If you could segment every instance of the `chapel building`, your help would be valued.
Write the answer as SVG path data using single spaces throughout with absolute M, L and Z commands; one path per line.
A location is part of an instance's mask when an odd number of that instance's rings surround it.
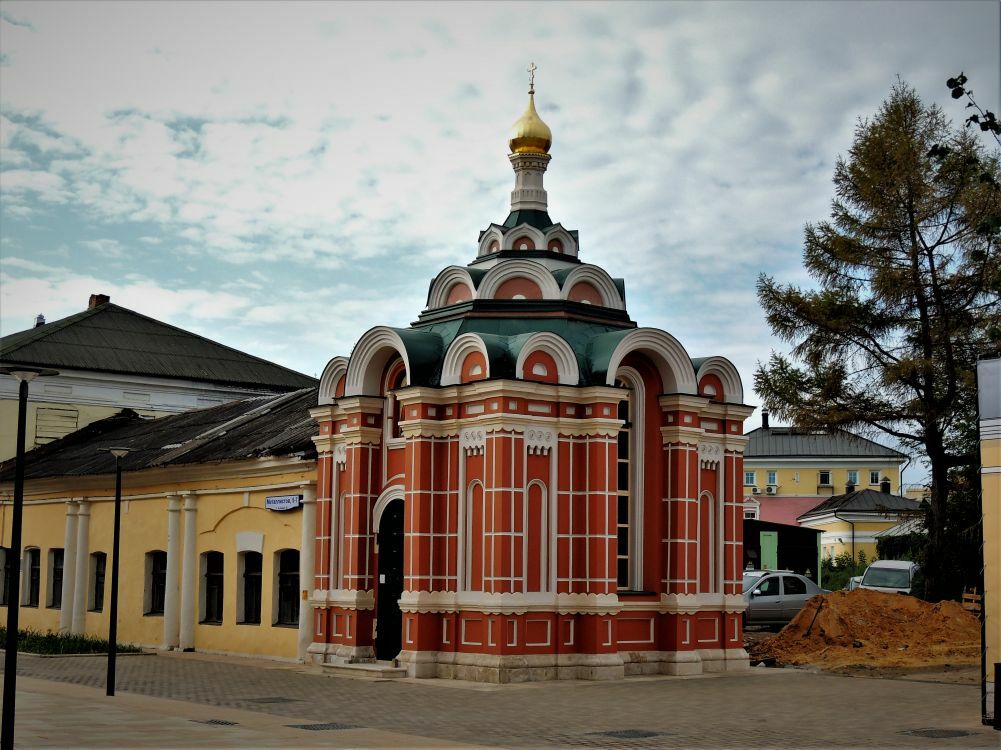
M 578 234 L 550 218 L 543 178 L 550 161 L 551 131 L 535 110 L 533 83 L 526 111 L 514 125 L 509 158 L 516 178 L 508 217 L 482 231 L 473 262 L 443 269 L 431 282 L 426 308 L 409 328 L 375 327 L 359 338 L 350 357 L 332 358 L 321 377 L 318 406 L 310 412 L 318 424 L 315 586 L 309 597 L 315 622 L 310 653 L 315 663 L 338 664 L 394 660 L 413 677 L 441 677 L 501 682 L 548 679 L 612 679 L 647 673 L 686 674 L 747 669 L 748 657 L 742 646 L 741 597 L 744 419 L 750 415 L 736 368 L 722 356 L 693 359 L 671 334 L 655 328 L 638 327 L 626 311 L 624 282 L 579 258 Z

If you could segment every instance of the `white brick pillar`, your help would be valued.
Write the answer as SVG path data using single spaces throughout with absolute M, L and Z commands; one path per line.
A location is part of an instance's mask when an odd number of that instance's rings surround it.
M 77 553 L 78 515 L 79 505 L 75 500 L 71 500 L 66 503 L 66 512 L 64 536 L 63 567 L 63 576 L 61 596 L 61 607 L 59 625 L 59 632 L 64 633 L 69 632 L 72 626 L 74 607 L 74 593 L 76 585 Z
M 297 646 L 297 659 L 305 663 L 309 657 L 307 652 L 313 638 L 313 609 L 307 598 L 313 587 L 315 571 L 316 521 L 316 486 L 311 484 L 302 486 L 302 505 L 299 584 L 300 590 L 299 616 Z
M 180 623 L 179 602 L 180 569 L 181 565 L 180 554 L 180 521 L 181 499 L 176 495 L 167 495 L 167 538 L 163 630 L 163 648 L 168 650 L 179 647 L 179 627 Z
M 85 632 L 85 622 L 88 602 L 89 584 L 89 538 L 90 504 L 84 497 L 78 502 L 77 521 L 77 531 L 75 549 L 76 555 L 72 615 L 70 628 L 72 633 L 81 634 Z
M 181 568 L 179 646 L 183 650 L 194 650 L 194 632 L 198 610 L 197 601 L 197 586 L 199 567 L 197 551 L 197 518 L 196 495 L 184 495 L 184 504 L 183 559 Z

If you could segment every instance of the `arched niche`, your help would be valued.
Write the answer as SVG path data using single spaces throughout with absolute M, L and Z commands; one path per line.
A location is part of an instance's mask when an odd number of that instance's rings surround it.
M 653 328 L 638 328 L 624 335 L 611 354 L 606 372 L 606 385 L 613 385 L 619 367 L 626 356 L 634 351 L 647 357 L 658 370 L 664 393 L 676 393 L 697 394 L 695 373 L 688 354 L 677 340 L 666 332 Z
M 357 343 L 348 364 L 346 376 L 345 395 L 369 395 L 374 396 L 381 395 L 382 381 L 386 366 L 393 357 L 398 356 L 402 359 L 409 380 L 412 373 L 407 350 L 398 332 L 388 327 L 380 326 L 371 329 L 364 334 Z
M 698 370 L 698 379 L 701 384 L 706 376 L 715 376 L 722 386 L 723 392 L 714 396 L 709 396 L 716 401 L 725 401 L 731 403 L 743 403 L 743 392 L 741 378 L 735 366 L 726 358 L 719 356 L 713 356 L 702 360 Z
M 521 348 L 516 363 L 515 372 L 517 378 L 525 380 L 539 380 L 526 375 L 525 368 L 531 354 L 537 351 L 545 352 L 555 363 L 557 370 L 556 382 L 563 385 L 578 385 L 580 376 L 577 359 L 572 349 L 565 339 L 554 333 L 548 332 L 538 332 L 528 337 Z
M 459 302 L 474 299 L 476 295 L 476 289 L 468 270 L 460 266 L 449 266 L 444 269 L 436 276 L 429 294 L 428 309 L 435 309 Z M 465 290 L 464 299 L 455 299 L 452 294 L 461 290 Z
M 582 283 L 588 284 L 596 290 L 601 298 L 600 304 L 606 307 L 620 310 L 624 309 L 624 304 L 617 288 L 609 275 L 600 267 L 592 265 L 581 265 L 570 272 L 563 280 L 561 292 L 561 299 L 571 299 L 571 294 L 575 286 Z
M 482 355 L 486 369 L 482 379 L 489 378 L 489 357 L 486 346 L 482 338 L 477 333 L 465 333 L 455 338 L 447 350 L 443 363 L 440 383 L 442 386 L 453 385 L 463 382 L 463 366 L 466 362 L 469 355 L 476 352 Z
M 479 299 L 496 299 L 498 290 L 508 280 L 518 278 L 528 279 L 537 285 L 541 293 L 543 299 L 560 299 L 560 288 L 549 269 L 540 263 L 526 259 L 512 259 L 500 263 L 489 270 L 481 281 L 477 295 Z
M 318 391 L 318 405 L 328 405 L 333 403 L 335 399 L 344 394 L 344 380 L 348 365 L 348 358 L 343 356 L 336 356 L 331 359 L 325 367 L 321 376 Z

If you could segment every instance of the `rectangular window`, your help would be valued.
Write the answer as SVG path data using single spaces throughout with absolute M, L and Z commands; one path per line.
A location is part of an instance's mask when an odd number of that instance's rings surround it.
M 208 552 L 203 554 L 205 572 L 203 580 L 204 602 L 204 615 L 202 619 L 203 623 L 221 624 L 223 616 L 224 570 L 224 554 L 219 552 Z
M 769 470 L 767 473 L 767 484 L 771 486 L 777 486 L 777 471 Z
M 869 475 L 869 485 L 880 485 L 880 472 L 877 470 L 870 470 Z
M 744 486 L 751 486 L 756 485 L 756 472 L 752 471 L 744 471 Z
M 283 550 L 278 556 L 278 580 L 277 584 L 278 596 L 277 619 L 276 623 L 280 625 L 297 626 L 299 621 L 299 559 L 300 555 L 298 550 Z
M 22 606 L 29 607 L 38 607 L 39 601 L 41 574 L 40 551 L 37 547 L 25 550 L 24 561 L 24 568 L 26 575 L 24 583 L 24 594 L 22 602 Z
M 64 556 L 64 549 L 51 549 L 49 552 L 49 585 L 47 599 L 47 607 L 58 609 L 61 608 L 62 599 Z
M 167 555 L 165 551 L 154 551 L 146 553 L 147 579 L 147 596 L 145 614 L 152 615 L 160 615 L 164 613 L 165 600 Z
M 847 483 L 854 486 L 858 485 L 859 474 L 857 470 L 848 470 L 847 475 Z
M 95 552 L 90 555 L 90 611 L 98 612 L 103 611 L 107 555 L 102 552 Z
M 259 624 L 261 620 L 262 568 L 262 554 L 255 552 L 243 552 L 241 557 L 243 596 L 242 616 L 240 622 L 250 624 Z
M 821 470 L 818 474 L 818 484 L 821 486 L 831 486 L 831 472 L 828 470 Z
M 8 548 L 0 547 L 0 606 L 7 606 L 9 603 L 11 587 L 12 567 Z

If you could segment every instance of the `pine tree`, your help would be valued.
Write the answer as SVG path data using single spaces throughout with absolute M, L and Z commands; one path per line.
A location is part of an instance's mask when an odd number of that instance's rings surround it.
M 926 596 L 936 600 L 948 591 L 942 578 L 949 468 L 976 462 L 962 433 L 975 407 L 975 365 L 977 356 L 997 350 L 1001 341 L 1001 284 L 999 154 L 986 152 L 972 131 L 954 128 L 937 106 L 925 106 L 912 88 L 899 81 L 873 119 L 859 121 L 847 158 L 838 158 L 834 174 L 835 193 L 830 220 L 805 226 L 804 264 L 817 286 L 807 289 L 781 284 L 763 274 L 758 281 L 758 297 L 774 334 L 793 345 L 791 358 L 775 353 L 755 371 L 755 387 L 768 409 L 804 428 L 843 428 L 886 435 L 925 454 L 931 476 L 931 495 L 926 520 L 928 542 L 925 552 Z

